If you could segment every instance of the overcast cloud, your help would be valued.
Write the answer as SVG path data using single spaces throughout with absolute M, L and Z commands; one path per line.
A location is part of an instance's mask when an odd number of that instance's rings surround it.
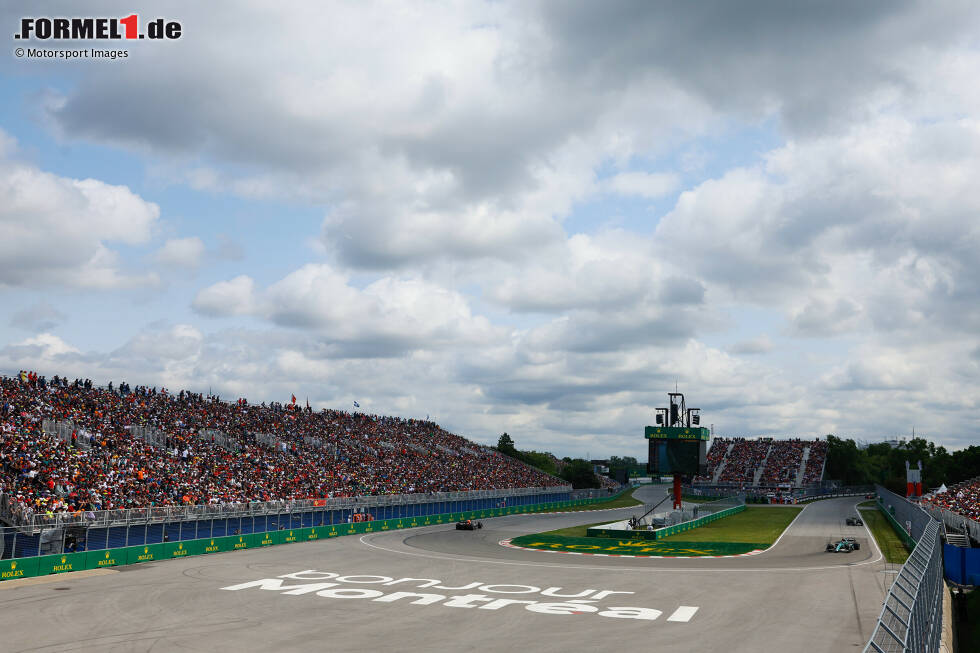
M 974 186 L 980 175 L 979 7 L 970 2 L 736 3 L 593 2 L 315 3 L 285 12 L 263 3 L 209 3 L 145 10 L 182 21 L 185 35 L 176 42 L 126 44 L 131 56 L 117 62 L 0 60 L 5 82 L 0 123 L 0 292 L 10 317 L 0 325 L 0 367 L 207 390 L 257 401 L 309 396 L 312 405 L 435 418 L 448 428 L 485 443 L 507 430 L 519 444 L 565 455 L 645 455 L 640 431 L 676 383 L 721 435 L 819 436 L 830 432 L 872 440 L 918 432 L 956 448 L 980 440 L 980 205 Z M 85 6 L 94 15 L 121 15 L 128 7 L 110 3 Z M 20 20 L 20 8 L 5 5 L 0 16 L 8 28 Z

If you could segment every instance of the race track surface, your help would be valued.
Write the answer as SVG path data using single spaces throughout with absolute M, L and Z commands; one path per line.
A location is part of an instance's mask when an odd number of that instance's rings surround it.
M 660 651 L 856 651 L 868 641 L 892 575 L 866 528 L 842 525 L 860 499 L 850 498 L 816 502 L 807 507 L 772 548 L 757 556 L 717 559 L 612 558 L 511 549 L 498 543 L 521 534 L 629 517 L 641 507 L 596 512 L 509 516 L 485 520 L 482 531 L 457 531 L 445 525 L 143 564 L 93 576 L 64 575 L 0 585 L 0 639 L 3 651 L 437 651 L 452 650 L 515 651 L 636 650 L 637 645 Z M 848 554 L 823 553 L 827 540 L 850 535 L 861 541 L 862 550 Z M 643 488 L 648 500 L 662 488 Z

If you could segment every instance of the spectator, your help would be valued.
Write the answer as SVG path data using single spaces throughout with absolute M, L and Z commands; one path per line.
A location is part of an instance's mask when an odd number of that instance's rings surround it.
M 118 384 L 118 392 L 95 387 L 91 379 L 69 381 L 56 375 L 46 386 L 34 372 L 22 371 L 16 378 L 0 378 L 0 490 L 10 498 L 10 510 L 23 519 L 31 514 L 195 504 L 214 504 L 369 495 L 558 486 L 566 482 L 446 431 L 433 422 L 330 410 L 315 412 L 290 404 L 253 405 L 245 401 L 227 403 L 196 393 Z M 63 439 L 42 429 L 44 421 L 71 425 Z

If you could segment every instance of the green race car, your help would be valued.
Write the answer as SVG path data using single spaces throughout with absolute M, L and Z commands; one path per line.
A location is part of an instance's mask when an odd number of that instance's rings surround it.
M 828 542 L 825 549 L 825 552 L 842 552 L 849 553 L 860 549 L 860 543 L 855 540 L 855 538 L 845 537 L 835 542 Z

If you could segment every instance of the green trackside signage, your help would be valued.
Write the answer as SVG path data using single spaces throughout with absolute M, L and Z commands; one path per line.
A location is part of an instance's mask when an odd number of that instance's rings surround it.
M 0 561 L 0 580 L 10 580 L 20 578 L 30 577 L 38 575 L 39 559 L 36 557 L 30 558 L 6 560 Z
M 478 519 L 514 514 L 555 511 L 574 506 L 600 504 L 621 497 L 621 492 L 610 497 L 552 502 L 522 506 L 414 517 L 320 526 L 304 528 L 170 542 L 91 551 L 0 560 L 0 581 L 92 569 L 96 569 L 194 556 L 324 539 L 346 535 L 371 533 L 429 525 L 448 524 L 467 519 Z
M 526 535 L 512 539 L 511 544 L 522 548 L 590 554 L 643 556 L 652 557 L 696 557 L 746 554 L 752 551 L 765 549 L 768 545 L 759 543 L 697 542 L 666 542 L 630 539 L 619 539 L 568 537 L 552 535 Z
M 645 426 L 645 439 L 686 440 L 699 440 L 708 441 L 710 438 L 710 430 L 706 428 L 696 427 L 671 427 Z

